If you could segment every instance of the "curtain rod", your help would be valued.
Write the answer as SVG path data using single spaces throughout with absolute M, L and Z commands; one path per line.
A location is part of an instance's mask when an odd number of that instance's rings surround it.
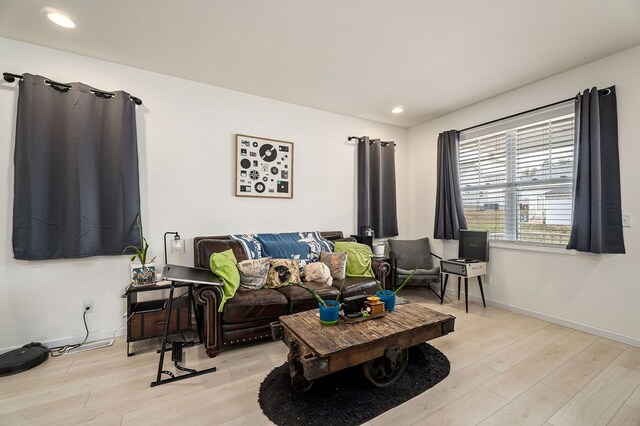
M 580 95 L 580 92 L 576 96 L 555 102 L 539 107 L 535 108 L 522 112 L 514 114 L 469 127 L 455 131 L 459 133 L 473 129 L 511 118 L 521 115 L 537 111 L 542 109 L 547 108 L 567 102 L 572 100 L 576 101 Z M 607 91 L 606 95 L 610 94 L 615 85 L 605 88 L 600 90 Z
M 575 100 L 578 96 L 569 98 L 549 104 L 522 112 L 514 114 L 504 117 L 496 119 L 476 125 L 465 128 L 457 131 L 459 133 L 477 128 L 515 117 L 521 115 L 537 111 L 543 109 L 547 108 L 567 102 L 571 100 Z
M 23 79 L 23 75 L 16 74 L 7 72 L 4 72 L 3 75 L 5 81 L 12 83 L 17 79 Z M 52 80 L 46 79 L 45 83 L 55 86 L 67 88 L 67 89 L 71 88 L 71 84 L 61 83 Z M 97 95 L 107 96 L 110 97 L 116 94 L 112 92 L 108 92 L 96 89 L 90 89 L 91 92 Z M 142 105 L 142 101 L 140 98 L 130 95 L 129 95 L 131 100 L 137 105 Z
M 376 142 L 374 141 L 380 141 L 380 142 L 382 146 L 386 146 L 391 145 L 396 146 L 396 143 L 393 141 L 382 141 L 378 139 L 369 139 L 371 145 L 372 144 Z M 353 136 L 349 136 L 348 139 L 350 141 L 354 139 L 359 140 L 357 141 L 362 141 L 366 136 L 361 137 Z

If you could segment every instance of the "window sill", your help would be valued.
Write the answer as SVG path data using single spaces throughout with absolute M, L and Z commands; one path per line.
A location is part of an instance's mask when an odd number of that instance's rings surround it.
M 551 254 L 570 255 L 577 255 L 578 252 L 574 250 L 568 250 L 561 246 L 545 245 L 531 244 L 519 242 L 490 240 L 489 244 L 491 248 L 512 250 L 531 251 Z

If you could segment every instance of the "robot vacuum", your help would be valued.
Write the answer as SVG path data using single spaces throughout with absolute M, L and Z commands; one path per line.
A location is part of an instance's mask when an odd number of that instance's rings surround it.
M 39 365 L 48 359 L 49 353 L 48 349 L 37 342 L 33 342 L 23 346 L 22 348 L 16 349 L 0 355 L 0 376 L 5 376 L 15 374 L 30 369 Z

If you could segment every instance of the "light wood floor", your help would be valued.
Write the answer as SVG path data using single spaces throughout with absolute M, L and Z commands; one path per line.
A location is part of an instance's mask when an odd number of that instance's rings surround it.
M 640 425 L 640 349 L 500 309 L 471 304 L 469 314 L 464 314 L 464 304 L 452 299 L 441 306 L 423 290 L 407 289 L 403 295 L 417 303 L 423 303 L 456 316 L 456 332 L 430 342 L 448 356 L 452 366 L 451 374 L 434 388 L 370 421 L 367 425 L 544 425 Z M 272 368 L 282 364 L 286 358 L 286 346 L 281 342 L 263 342 L 229 348 L 214 359 L 208 359 L 201 348 L 190 348 L 187 357 L 187 366 L 204 367 L 217 365 L 217 372 L 153 388 L 148 385 L 155 377 L 158 355 L 149 347 L 143 348 L 133 357 L 126 358 L 124 338 L 118 338 L 113 347 L 54 358 L 27 372 L 0 379 L 0 425 L 41 424 L 98 424 L 102 425 L 157 424 L 257 425 L 271 424 L 261 412 L 257 402 L 259 384 Z

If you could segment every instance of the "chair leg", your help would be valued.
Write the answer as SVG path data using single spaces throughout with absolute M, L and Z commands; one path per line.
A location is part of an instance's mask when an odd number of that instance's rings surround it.
M 483 304 L 486 309 L 485 297 L 484 299 L 484 297 L 483 286 L 481 278 L 481 276 L 479 276 L 477 277 L 479 285 L 479 286 L 481 293 Z
M 460 300 L 460 295 L 461 281 L 461 277 L 458 277 L 458 300 Z

